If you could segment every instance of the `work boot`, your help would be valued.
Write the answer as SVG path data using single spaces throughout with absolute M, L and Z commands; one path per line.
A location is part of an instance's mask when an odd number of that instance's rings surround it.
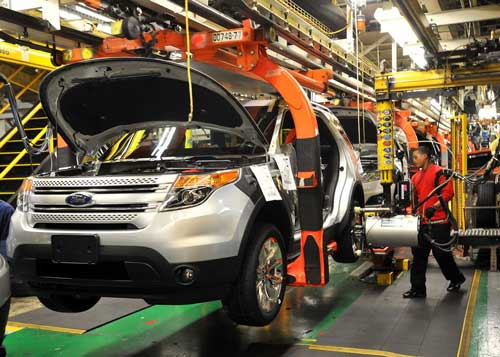
M 413 299 L 414 298 L 426 298 L 426 292 L 424 291 L 419 291 L 411 289 L 403 293 L 403 298 Z
M 466 280 L 465 276 L 463 275 L 461 275 L 458 281 L 454 282 L 450 282 L 449 286 L 447 287 L 447 291 L 450 292 L 454 292 L 459 291 L 461 286 Z

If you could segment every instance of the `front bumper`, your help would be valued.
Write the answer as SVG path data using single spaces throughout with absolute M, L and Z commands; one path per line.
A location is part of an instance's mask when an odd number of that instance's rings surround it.
M 228 185 L 217 190 L 204 203 L 194 207 L 166 212 L 145 212 L 135 214 L 142 223 L 139 229 L 96 229 L 91 220 L 97 218 L 102 219 L 102 223 L 106 223 L 107 215 L 93 214 L 78 214 L 79 219 L 77 228 L 68 227 L 76 221 L 67 215 L 56 228 L 38 228 L 32 221 L 35 214 L 16 211 L 13 216 L 7 246 L 8 257 L 12 258 L 19 246 L 36 244 L 45 245 L 50 245 L 52 235 L 76 236 L 83 235 L 97 235 L 101 246 L 147 247 L 157 252 L 169 262 L 177 263 L 213 260 L 233 257 L 238 255 L 242 238 L 254 207 L 250 198 L 234 185 Z M 56 220 L 61 216 L 54 215 Z
M 232 282 L 237 279 L 239 262 L 237 257 L 200 262 L 187 262 L 180 264 L 172 264 L 157 252 L 149 248 L 140 247 L 106 246 L 101 247 L 98 264 L 74 264 L 54 263 L 51 258 L 52 250 L 51 245 L 22 245 L 17 248 L 12 261 L 14 279 L 23 282 L 31 294 L 38 296 L 46 296 L 53 293 L 60 294 L 77 294 L 85 296 L 102 296 L 140 298 L 157 303 L 183 304 L 222 298 L 227 292 Z M 185 266 L 194 270 L 194 281 L 189 285 L 183 284 L 176 272 Z
M 240 263 L 239 253 L 242 240 L 254 207 L 250 198 L 234 185 L 228 185 L 214 192 L 206 202 L 195 207 L 167 212 L 140 212 L 140 219 L 146 223 L 143 228 L 127 230 L 93 230 L 80 223 L 79 229 L 40 229 L 30 223 L 30 213 L 17 212 L 13 215 L 7 246 L 15 281 L 24 283 L 30 293 L 40 296 L 52 293 L 141 298 L 168 303 L 186 303 L 218 299 L 224 294 L 230 284 L 236 280 Z M 53 235 L 71 236 L 77 239 L 79 235 L 97 235 L 99 239 L 99 255 L 97 264 L 69 264 L 53 263 L 51 241 Z M 178 266 L 192 266 L 196 274 L 195 282 L 188 286 L 181 285 L 176 280 L 175 272 Z

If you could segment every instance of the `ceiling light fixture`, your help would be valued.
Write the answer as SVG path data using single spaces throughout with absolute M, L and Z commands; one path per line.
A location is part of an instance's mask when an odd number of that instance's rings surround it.
M 408 22 L 400 13 L 396 7 L 393 7 L 387 10 L 382 8 L 377 9 L 374 14 L 375 19 L 381 24 L 381 32 L 385 32 L 389 33 L 396 43 L 403 48 L 403 54 L 408 55 L 417 66 L 422 69 L 427 67 L 427 61 L 425 58 L 425 49 Z
M 72 12 L 61 8 L 60 10 L 59 8 L 59 16 L 63 19 L 69 21 L 79 20 L 82 18 L 76 14 Z
M 111 23 L 115 21 L 115 20 L 109 17 L 102 15 L 97 12 L 80 5 L 75 5 L 74 8 L 77 12 L 87 16 L 94 19 L 107 23 Z

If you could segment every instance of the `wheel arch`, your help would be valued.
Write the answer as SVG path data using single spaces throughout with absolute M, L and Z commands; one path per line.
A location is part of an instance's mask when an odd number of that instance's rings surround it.
M 272 201 L 266 202 L 264 198 L 260 197 L 256 204 L 255 208 L 246 225 L 238 253 L 239 268 L 240 268 L 247 248 L 252 238 L 251 234 L 256 222 L 263 222 L 270 223 L 276 226 L 283 236 L 286 249 L 290 249 L 293 239 L 293 226 L 289 210 L 284 201 Z

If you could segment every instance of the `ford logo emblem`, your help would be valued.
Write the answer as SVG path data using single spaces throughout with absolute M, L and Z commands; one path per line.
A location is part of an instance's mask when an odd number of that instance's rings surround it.
M 93 194 L 86 192 L 76 192 L 66 197 L 65 201 L 69 206 L 74 207 L 88 207 L 94 204 Z

